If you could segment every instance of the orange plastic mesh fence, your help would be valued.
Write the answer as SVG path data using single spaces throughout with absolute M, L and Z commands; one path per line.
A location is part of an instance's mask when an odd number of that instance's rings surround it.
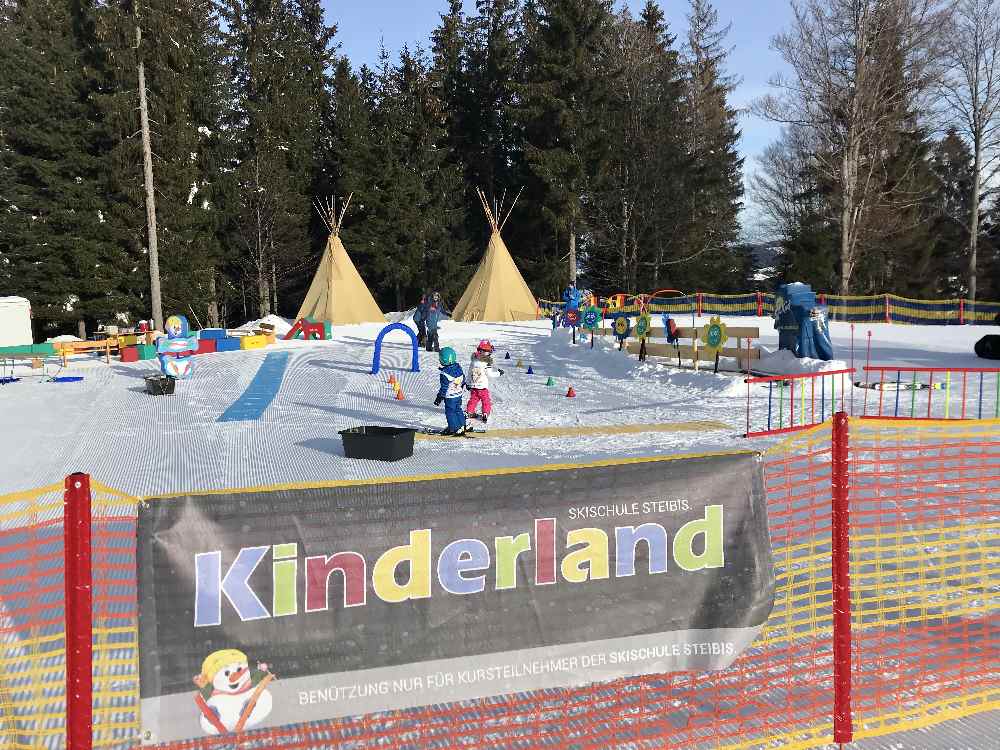
M 775 607 L 760 637 L 728 671 L 655 675 L 572 689 L 550 690 L 252 732 L 240 737 L 239 748 L 325 749 L 548 748 L 724 748 L 736 750 L 819 747 L 832 741 L 832 690 L 830 530 L 830 429 L 826 425 L 794 436 L 770 452 L 764 462 L 777 585 Z M 865 736 L 922 726 L 999 705 L 997 653 L 997 500 L 1000 490 L 1000 423 L 906 424 L 903 428 L 869 420 L 852 422 L 852 551 L 855 719 L 856 735 Z M 0 499 L 0 634 L 0 746 L 15 748 L 63 747 L 64 703 L 62 592 L 61 485 Z M 96 484 L 94 508 L 95 748 L 127 748 L 138 743 L 134 502 Z M 232 748 L 232 738 L 208 738 L 169 745 L 175 749 Z
M 935 422 L 914 430 L 911 424 L 852 420 L 850 428 L 851 481 L 850 486 L 854 725 L 856 738 L 926 726 L 946 719 L 1000 707 L 1000 506 L 1000 423 Z
M 63 747 L 65 743 L 65 644 L 64 609 L 63 488 L 62 483 L 27 492 L 0 497 L 0 747 L 14 750 Z M 125 747 L 137 733 L 138 688 L 135 569 L 135 500 L 98 484 L 92 484 L 93 541 L 94 747 Z

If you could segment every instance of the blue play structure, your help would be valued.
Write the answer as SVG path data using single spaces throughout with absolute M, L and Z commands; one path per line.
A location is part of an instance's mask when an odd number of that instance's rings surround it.
M 378 374 L 380 367 L 380 358 L 383 338 L 389 333 L 395 330 L 405 331 L 409 336 L 412 343 L 412 353 L 411 372 L 419 372 L 418 341 L 417 335 L 411 328 L 404 324 L 400 323 L 393 323 L 384 327 L 378 335 L 375 342 L 374 355 L 371 374 Z
M 809 285 L 801 283 L 780 284 L 777 290 L 774 316 L 776 321 L 775 325 L 779 333 L 779 349 L 791 350 L 798 358 L 809 358 L 830 361 L 833 357 L 833 347 L 830 337 L 827 310 L 825 306 L 817 304 L 816 296 Z
M 273 352 L 267 354 L 258 371 L 243 394 L 218 418 L 218 422 L 257 421 L 277 395 L 289 360 L 289 352 Z

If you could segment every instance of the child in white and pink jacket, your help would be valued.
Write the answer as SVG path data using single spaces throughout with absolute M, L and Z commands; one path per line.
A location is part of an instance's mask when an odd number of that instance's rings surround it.
M 492 370 L 492 355 L 494 348 L 489 340 L 483 340 L 479 344 L 472 357 L 467 384 L 471 394 L 466 410 L 467 417 L 479 419 L 485 423 L 488 421 L 492 406 L 489 388 L 490 379 L 503 375 L 503 370 Z M 481 404 L 482 411 L 481 417 L 476 413 L 477 407 Z

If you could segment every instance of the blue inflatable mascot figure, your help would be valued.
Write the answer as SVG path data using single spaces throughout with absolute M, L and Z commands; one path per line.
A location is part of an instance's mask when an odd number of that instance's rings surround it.
M 197 338 L 190 335 L 189 324 L 185 316 L 181 315 L 173 315 L 168 318 L 165 325 L 167 335 L 158 339 L 156 343 L 161 372 L 166 376 L 176 379 L 186 379 L 193 373 L 193 356 L 197 350 Z
M 817 305 L 815 294 L 808 285 L 801 283 L 791 283 L 778 286 L 775 304 L 775 325 L 779 333 L 779 348 L 791 350 L 797 357 L 817 359 L 828 361 L 833 358 L 833 349 L 830 337 L 826 306 Z

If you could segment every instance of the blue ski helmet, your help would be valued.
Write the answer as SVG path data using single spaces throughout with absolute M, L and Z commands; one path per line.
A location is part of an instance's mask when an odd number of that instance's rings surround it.
M 457 355 L 454 349 L 450 347 L 444 347 L 439 354 L 439 359 L 442 366 L 447 366 L 453 364 L 457 361 Z

